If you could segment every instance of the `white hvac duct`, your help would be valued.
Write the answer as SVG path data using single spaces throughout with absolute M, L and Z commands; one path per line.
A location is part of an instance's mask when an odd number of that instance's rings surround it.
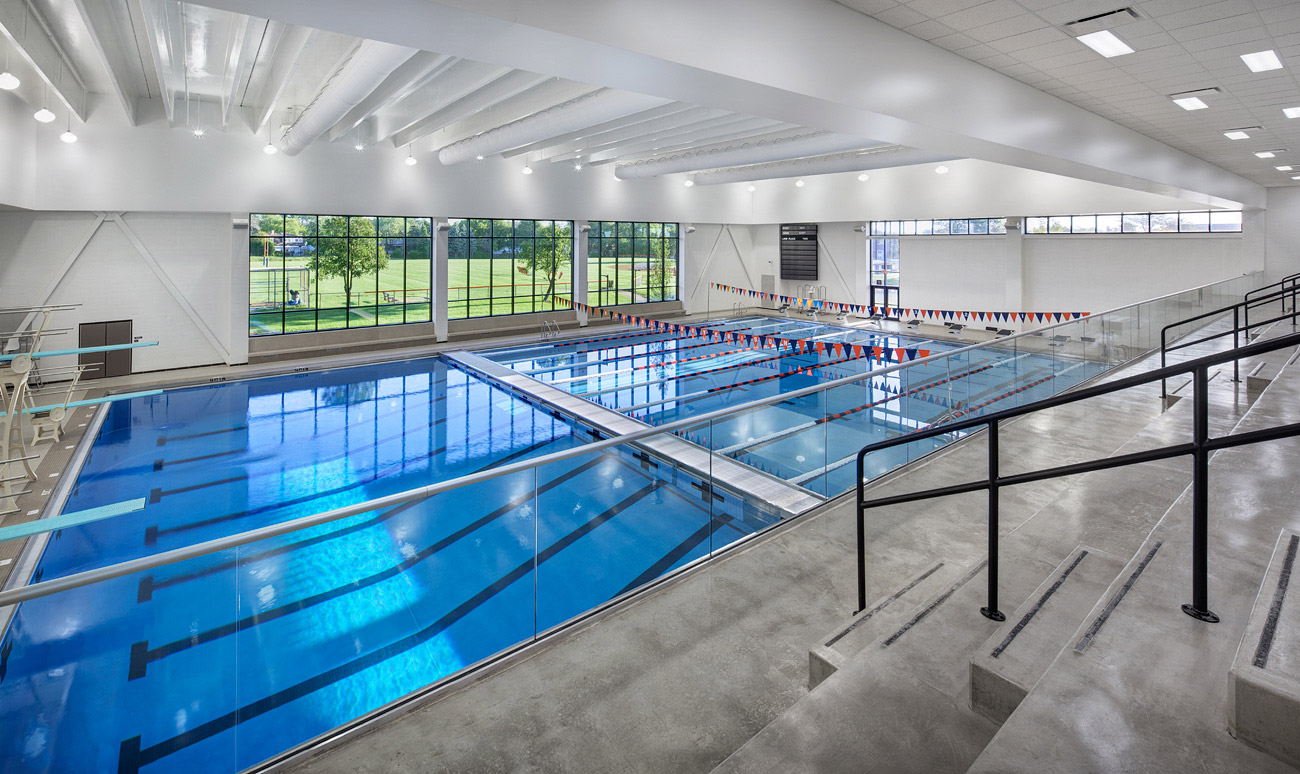
M 602 89 L 442 148 L 439 153 L 439 159 L 444 166 L 459 163 L 481 156 L 490 155 L 572 132 L 666 104 L 672 100 L 608 89 Z
M 654 177 L 683 172 L 777 161 L 845 151 L 860 148 L 869 141 L 825 131 L 805 129 L 792 132 L 788 131 L 759 136 L 748 140 L 716 145 L 682 153 L 615 166 L 615 177 L 622 180 Z
M 711 185 L 859 171 L 957 160 L 961 157 L 921 150 L 904 146 L 890 145 L 859 151 L 755 165 L 730 168 L 696 174 L 693 179 L 696 185 Z
M 364 39 L 334 70 L 314 98 L 281 137 L 282 150 L 288 155 L 295 155 L 326 132 L 379 86 L 397 68 L 417 53 L 417 50 Z

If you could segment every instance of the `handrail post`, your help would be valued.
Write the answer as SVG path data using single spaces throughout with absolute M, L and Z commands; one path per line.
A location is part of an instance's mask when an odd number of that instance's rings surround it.
M 1160 336 L 1160 356 L 1162 369 L 1167 366 L 1166 357 L 1166 333 L 1169 328 L 1166 327 L 1161 329 Z M 1161 396 L 1162 400 L 1167 398 L 1167 380 L 1162 377 L 1161 382 Z
M 1238 332 L 1240 327 L 1238 323 L 1239 316 L 1238 307 L 1234 306 L 1234 329 L 1233 333 L 1234 341 L 1234 351 L 1240 347 Z M 1240 382 L 1239 367 L 1239 359 L 1234 358 L 1233 362 L 1234 366 L 1234 382 Z M 1249 325 L 1249 308 L 1247 305 L 1246 310 L 1246 315 L 1247 325 Z M 1248 329 L 1246 334 L 1250 335 Z
M 865 454 L 861 450 L 857 456 L 856 467 L 857 476 L 856 483 L 857 492 L 856 513 L 857 551 L 857 574 L 858 608 L 855 614 L 862 612 L 866 607 L 865 539 L 864 516 L 865 485 L 864 480 L 865 476 L 864 465 Z
M 988 605 L 980 610 L 985 617 L 995 621 L 1005 621 L 1006 617 L 998 608 L 998 573 L 999 565 L 998 546 L 999 530 L 998 445 L 998 421 L 994 420 L 988 423 L 988 507 L 989 514 L 988 535 L 989 556 L 987 569 L 988 587 Z
M 1208 439 L 1208 367 L 1200 366 L 1194 370 L 1194 389 L 1193 470 L 1192 579 L 1193 603 L 1182 605 L 1182 610 L 1188 615 L 1202 621 L 1214 623 L 1221 619 L 1208 609 L 1208 580 L 1208 451 L 1206 447 Z

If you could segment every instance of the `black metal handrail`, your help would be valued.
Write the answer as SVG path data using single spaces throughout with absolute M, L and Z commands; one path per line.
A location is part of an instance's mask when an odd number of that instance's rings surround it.
M 1296 281 L 1300 273 L 1276 283 L 1251 291 L 1239 302 L 1174 322 L 1162 327 L 1160 335 L 1160 356 L 1162 368 L 1166 366 L 1168 353 L 1232 335 L 1234 351 L 1240 346 L 1239 333 L 1249 333 L 1250 329 L 1290 318 L 1294 327 L 1297 319 L 1296 297 L 1300 290 L 1300 284 Z M 1233 324 L 1231 329 L 1192 340 L 1169 344 L 1166 338 L 1169 331 L 1203 319 L 1219 316 L 1229 312 L 1233 313 Z M 1250 309 L 1270 304 L 1281 299 L 1283 314 L 1264 320 L 1251 322 L 1249 318 Z M 1239 357 L 1233 360 L 1233 382 L 1240 382 Z M 1281 288 L 1253 299 L 1249 298 L 1250 294 L 1276 287 Z M 1161 381 L 1161 398 L 1167 397 L 1166 383 Z M 1286 313 L 1286 301 L 1289 296 L 1291 303 L 1291 312 Z
M 1213 451 L 1300 435 L 1300 423 L 1285 424 L 1247 432 L 1211 438 L 1208 432 L 1208 372 L 1211 367 L 1245 357 L 1300 345 L 1300 332 L 1146 373 L 1053 396 L 1032 403 L 870 444 L 859 451 L 857 458 L 857 502 L 858 612 L 866 608 L 865 510 L 869 509 L 985 490 L 989 495 L 988 562 L 988 603 L 980 612 L 992 620 L 1006 620 L 997 603 L 999 552 L 998 553 L 999 489 L 1005 487 L 1189 455 L 1193 456 L 1193 533 L 1192 602 L 1181 607 L 1188 615 L 1210 623 L 1220 620 L 1208 607 L 1207 571 L 1208 495 L 1208 457 Z M 1193 373 L 1194 391 L 1193 440 L 1143 451 L 1004 476 L 998 473 L 998 429 L 1001 422 L 1047 409 L 1133 388 L 1188 372 Z M 983 428 L 988 429 L 988 475 L 981 480 L 868 500 L 865 496 L 864 468 L 866 455 L 888 448 L 953 433 Z

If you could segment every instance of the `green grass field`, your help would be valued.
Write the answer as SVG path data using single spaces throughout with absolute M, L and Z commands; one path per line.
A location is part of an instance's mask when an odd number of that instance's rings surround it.
M 254 336 L 430 321 L 431 280 L 428 260 L 390 261 L 377 277 L 356 278 L 352 290 L 352 309 L 348 309 L 342 278 L 326 277 L 313 286 L 306 271 L 272 271 L 275 262 L 283 260 L 285 267 L 306 266 L 307 258 L 272 258 L 265 267 L 260 256 L 250 257 L 250 299 L 249 336 Z M 514 262 L 499 260 L 452 261 L 448 281 L 448 318 L 453 319 L 564 310 L 570 307 L 545 296 L 548 284 L 545 277 L 521 273 Z M 645 291 L 648 271 L 632 269 L 633 264 L 619 264 L 611 275 L 612 264 L 596 265 L 618 290 L 604 290 L 600 276 L 588 282 L 589 304 L 610 305 L 662 300 L 657 290 Z M 554 288 L 558 297 L 571 298 L 572 267 L 564 266 Z M 286 305 L 290 290 L 297 290 L 301 304 Z M 668 275 L 669 288 L 675 287 L 676 276 Z

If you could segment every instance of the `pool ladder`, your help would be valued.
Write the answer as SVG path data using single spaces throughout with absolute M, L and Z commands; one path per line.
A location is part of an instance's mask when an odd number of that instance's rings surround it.
M 558 322 L 554 320 L 542 320 L 541 327 L 541 335 L 540 337 L 543 341 L 557 338 L 561 331 Z

